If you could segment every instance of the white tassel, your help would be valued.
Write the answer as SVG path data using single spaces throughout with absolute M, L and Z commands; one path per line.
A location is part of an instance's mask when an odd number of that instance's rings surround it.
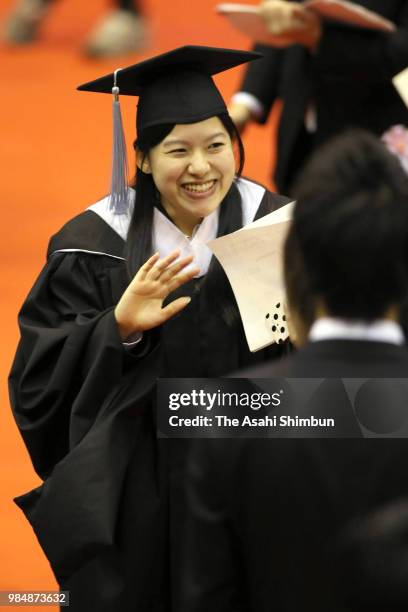
M 111 91 L 114 97 L 113 104 L 113 143 L 111 188 L 109 202 L 109 207 L 112 212 L 119 215 L 127 214 L 129 209 L 128 194 L 128 174 L 127 155 L 119 97 L 119 89 L 116 84 L 116 80 L 118 69 L 114 74 L 114 86 Z

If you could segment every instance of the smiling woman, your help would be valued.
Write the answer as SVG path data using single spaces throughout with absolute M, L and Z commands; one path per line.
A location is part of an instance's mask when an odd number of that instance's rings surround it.
M 171 219 L 187 236 L 191 236 L 195 227 L 199 222 L 217 209 L 231 187 L 236 171 L 231 138 L 220 118 L 213 117 L 198 123 L 183 125 L 176 125 L 163 141 L 151 149 L 150 153 L 141 165 L 142 172 L 151 173 L 155 184 L 161 195 L 161 204 Z
M 11 398 L 15 417 L 43 486 L 16 499 L 31 523 L 62 588 L 70 591 L 70 608 L 74 612 L 96 609 L 100 612 L 151 612 L 167 610 L 171 599 L 177 611 L 177 573 L 183 570 L 180 529 L 187 508 L 182 495 L 184 460 L 180 445 L 170 448 L 168 440 L 156 440 L 152 395 L 157 377 L 216 377 L 283 351 L 276 346 L 252 356 L 247 347 L 236 302 L 226 277 L 206 245 L 209 240 L 236 230 L 289 201 L 240 176 L 243 163 L 243 146 L 210 75 L 258 57 L 254 53 L 202 47 L 183 47 L 80 87 L 85 90 L 139 95 L 136 150 L 137 168 L 134 186 L 120 185 L 121 169 L 116 157 L 112 194 L 67 223 L 50 241 L 47 263 L 20 312 L 21 340 L 10 378 Z M 116 137 L 116 153 L 121 152 L 121 138 Z

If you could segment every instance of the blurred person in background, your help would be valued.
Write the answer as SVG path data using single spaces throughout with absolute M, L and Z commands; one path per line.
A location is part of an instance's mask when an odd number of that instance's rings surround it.
M 240 130 L 253 120 L 264 124 L 276 99 L 282 99 L 283 108 L 278 127 L 277 142 L 277 158 L 273 179 L 278 190 L 289 194 L 297 173 L 312 150 L 331 137 L 349 128 L 360 127 L 380 135 L 392 125 L 400 123 L 408 125 L 408 110 L 392 85 L 391 78 L 408 65 L 408 3 L 404 0 L 359 0 L 355 3 L 376 12 L 396 24 L 397 28 L 392 32 L 375 31 L 322 20 L 314 13 L 300 3 L 289 0 L 265 0 L 259 4 L 261 13 L 270 30 L 277 38 L 282 37 L 281 48 L 256 44 L 255 49 L 264 53 L 264 59 L 246 70 L 239 92 L 234 95 L 229 106 L 229 111 Z
M 147 41 L 146 24 L 141 14 L 139 0 L 113 0 L 113 9 L 101 19 L 89 36 L 84 46 L 84 53 L 94 57 L 109 57 L 134 52 L 143 49 Z M 37 38 L 39 29 L 42 22 L 46 17 L 54 0 L 19 0 L 4 24 L 3 37 L 6 42 L 19 45 L 29 43 Z

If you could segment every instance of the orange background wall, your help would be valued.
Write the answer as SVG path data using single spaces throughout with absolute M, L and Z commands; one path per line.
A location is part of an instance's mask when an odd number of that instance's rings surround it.
M 215 0 L 142 0 L 151 28 L 151 43 L 144 53 L 114 60 L 94 61 L 81 56 L 81 42 L 109 5 L 105 0 L 58 0 L 52 7 L 42 27 L 40 41 L 22 48 L 0 47 L 0 146 L 1 258 L 1 336 L 0 366 L 1 370 L 0 451 L 1 480 L 0 493 L 0 590 L 51 590 L 56 588 L 52 573 L 29 526 L 12 501 L 13 497 L 39 484 L 12 418 L 8 400 L 6 379 L 18 339 L 16 317 L 18 309 L 43 264 L 47 240 L 64 222 L 104 194 L 108 189 L 110 165 L 111 113 L 109 97 L 76 92 L 76 85 L 148 56 L 184 44 L 201 44 L 248 49 L 250 42 L 235 32 L 214 12 Z M 272 136 L 274 121 L 265 128 L 253 126 L 245 134 L 247 160 L 245 174 L 267 184 L 273 155 Z M 134 100 L 122 98 L 122 109 L 129 146 L 134 137 Z M 240 81 L 240 69 L 215 78 L 227 100 Z M 15 3 L 11 0 L 1 0 L 0 22 Z

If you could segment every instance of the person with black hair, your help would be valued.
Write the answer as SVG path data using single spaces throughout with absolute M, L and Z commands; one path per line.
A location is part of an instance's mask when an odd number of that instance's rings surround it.
M 354 130 L 334 140 L 316 153 L 299 178 L 293 221 L 284 249 L 285 277 L 291 327 L 297 332 L 299 351 L 281 362 L 264 364 L 238 372 L 234 377 L 247 378 L 255 392 L 260 390 L 256 379 L 315 378 L 315 392 L 310 396 L 305 385 L 307 415 L 335 417 L 335 433 L 306 434 L 297 428 L 295 438 L 249 439 L 195 441 L 189 461 L 189 500 L 191 511 L 185 527 L 187 567 L 184 579 L 182 612 L 230 611 L 265 612 L 272 610 L 330 612 L 361 609 L 345 607 L 345 597 L 339 597 L 336 571 L 332 563 L 334 551 L 333 536 L 354 519 L 408 494 L 405 465 L 408 460 L 407 432 L 408 416 L 408 353 L 399 320 L 401 307 L 408 295 L 408 179 L 399 163 L 373 135 Z M 393 595 L 381 612 L 402 609 L 408 602 Z M 348 388 L 344 378 L 359 378 Z M 281 414 L 287 414 L 290 405 L 284 403 Z M 365 600 L 375 603 L 368 592 Z
M 211 75 L 257 58 L 256 54 L 232 50 L 187 45 L 81 86 L 81 90 L 114 93 L 115 145 L 111 194 L 66 224 L 50 241 L 47 263 L 20 312 L 21 339 L 10 377 L 10 391 L 14 414 L 36 470 L 44 485 L 15 500 L 29 519 L 61 586 L 70 592 L 70 608 L 76 612 L 95 609 L 99 612 L 168 610 L 168 562 L 173 569 L 181 565 L 179 527 L 184 511 L 178 501 L 183 466 L 183 445 L 169 446 L 166 440 L 156 440 L 153 394 L 157 377 L 215 377 L 283 351 L 277 345 L 253 355 L 249 352 L 235 299 L 226 277 L 206 245 L 210 239 L 229 233 L 289 201 L 240 176 L 244 161 L 242 144 Z M 126 184 L 118 93 L 138 96 L 136 155 L 137 171 L 133 189 Z

